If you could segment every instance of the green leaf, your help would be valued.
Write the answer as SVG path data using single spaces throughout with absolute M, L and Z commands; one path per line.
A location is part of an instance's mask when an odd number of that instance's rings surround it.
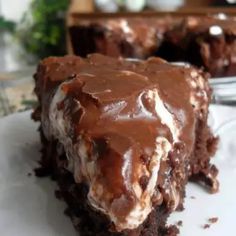
M 3 31 L 14 32 L 16 25 L 16 23 L 12 21 L 6 20 L 1 16 L 0 17 L 0 30 Z
M 17 35 L 27 52 L 34 55 L 40 59 L 48 56 L 55 55 L 53 56 L 64 55 L 66 51 L 65 15 L 69 2 L 68 0 L 33 0 L 30 7 L 30 12 L 25 13 L 19 26 L 19 31 L 18 29 Z

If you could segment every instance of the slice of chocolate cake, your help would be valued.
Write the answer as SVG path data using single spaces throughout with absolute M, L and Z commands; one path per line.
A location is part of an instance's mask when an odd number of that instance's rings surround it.
M 59 195 L 64 198 L 69 207 L 67 212 L 72 219 L 81 236 L 113 236 L 163 236 L 176 231 L 166 228 L 166 221 L 171 212 L 183 209 L 186 183 L 191 179 L 204 183 L 212 192 L 218 191 L 218 183 L 216 179 L 217 171 L 216 167 L 209 162 L 216 149 L 216 140 L 213 136 L 207 124 L 208 108 L 210 97 L 210 91 L 207 79 L 202 72 L 190 67 L 183 68 L 171 65 L 158 58 L 152 58 L 143 62 L 130 62 L 123 59 L 116 59 L 96 54 L 92 54 L 85 59 L 74 56 L 68 56 L 60 58 L 52 57 L 41 61 L 35 76 L 36 84 L 35 90 L 40 104 L 33 117 L 41 122 L 40 130 L 43 147 L 42 152 L 42 168 L 37 171 L 38 175 L 51 175 L 58 183 L 60 187 Z
M 87 19 L 79 20 L 74 19 L 70 22 L 69 31 L 69 41 L 72 47 L 71 53 L 84 57 L 88 54 L 95 52 L 114 57 L 138 58 L 143 59 L 153 56 L 161 57 L 168 61 L 187 62 L 201 68 L 210 73 L 212 77 L 231 76 L 236 75 L 236 19 L 221 14 L 217 16 L 185 17 L 156 16 L 148 17 L 126 17 L 114 19 L 105 18 L 103 19 Z
M 202 67 L 214 77 L 229 76 L 236 75 L 236 20 L 232 18 L 228 18 L 220 15 L 222 18 L 210 17 L 190 17 L 186 18 L 178 25 L 171 30 L 165 33 L 164 40 L 161 46 L 157 51 L 156 55 L 164 58 L 169 61 L 185 61 L 197 66 Z
M 164 32 L 171 27 L 173 23 L 173 19 L 169 17 L 157 18 L 151 17 L 147 18 L 135 17 L 130 18 L 104 19 L 81 20 L 78 22 L 73 22 L 69 27 L 69 36 L 73 54 L 84 57 L 88 54 L 95 52 L 114 57 L 122 56 L 123 57 L 138 58 L 143 59 L 153 55 L 161 43 Z

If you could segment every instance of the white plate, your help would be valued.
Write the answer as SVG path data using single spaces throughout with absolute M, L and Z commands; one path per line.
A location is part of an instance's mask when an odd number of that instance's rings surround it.
M 30 112 L 25 112 L 12 115 L 4 118 L 0 120 L 0 228 L 0 236 L 75 236 L 77 235 L 69 219 L 63 213 L 65 208 L 65 204 L 55 198 L 54 193 L 56 186 L 54 182 L 47 178 L 37 178 L 33 175 L 33 170 L 37 165 L 37 161 L 40 157 L 40 144 L 37 131 L 36 133 L 37 125 L 30 120 Z M 178 213 L 174 213 L 169 222 L 174 223 L 179 220 L 183 220 L 183 227 L 180 228 L 181 232 L 180 236 L 218 236 L 227 235 L 231 236 L 235 235 L 234 231 L 236 212 L 236 155 L 236 122 L 232 122 L 236 116 L 236 109 L 212 106 L 211 110 L 213 118 L 214 128 L 221 136 L 220 150 L 216 156 L 215 161 L 218 165 L 220 169 L 220 173 L 219 177 L 221 185 L 221 189 L 220 193 L 213 195 L 208 194 L 201 188 L 194 184 L 188 184 L 187 189 L 187 195 L 185 205 L 185 211 Z M 207 223 L 207 219 L 212 217 L 218 217 L 219 221 L 208 229 L 203 229 L 202 226 Z M 197 199 L 190 199 L 192 195 Z M 226 120 L 231 120 L 230 124 Z M 29 177 L 28 173 L 32 173 Z
M 66 206 L 62 201 L 55 200 L 54 192 L 56 188 L 56 184 L 52 181 L 48 179 L 36 178 L 33 174 L 33 169 L 38 165 L 40 145 L 37 130 L 37 125 L 30 120 L 30 112 L 25 112 L 8 116 L 0 120 L 0 236 L 77 236 L 69 219 L 63 213 Z M 32 173 L 32 176 L 28 176 L 28 173 Z

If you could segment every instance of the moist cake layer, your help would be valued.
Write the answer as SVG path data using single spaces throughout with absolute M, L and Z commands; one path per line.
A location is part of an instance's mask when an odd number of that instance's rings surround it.
M 185 184 L 190 177 L 204 181 L 216 192 L 218 186 L 215 177 L 216 171 L 209 163 L 210 155 L 215 152 L 210 149 L 214 140 L 205 122 L 207 117 L 210 92 L 207 81 L 202 73 L 193 68 L 184 68 L 171 65 L 157 58 L 152 58 L 144 62 L 129 62 L 122 59 L 115 59 L 95 54 L 85 59 L 73 56 L 69 56 L 62 58 L 49 58 L 40 63 L 36 77 L 36 91 L 41 104 L 39 108 L 42 127 L 43 142 L 46 147 L 46 158 L 53 159 L 53 156 L 65 156 L 64 161 L 56 159 L 50 162 L 61 173 L 66 171 L 72 174 L 74 183 L 69 184 L 86 186 L 87 192 L 86 197 L 83 201 L 87 202 L 92 211 L 98 212 L 112 223 L 104 231 L 137 233 L 135 235 L 142 235 L 142 227 L 154 212 L 164 208 L 164 224 L 167 215 L 174 210 L 182 208 Z M 202 124 L 201 129 L 206 129 L 205 137 L 198 137 L 197 128 Z M 72 191 L 62 184 L 62 188 L 67 194 Z M 49 155 L 50 149 L 56 150 Z M 58 147 L 53 148 L 52 142 Z

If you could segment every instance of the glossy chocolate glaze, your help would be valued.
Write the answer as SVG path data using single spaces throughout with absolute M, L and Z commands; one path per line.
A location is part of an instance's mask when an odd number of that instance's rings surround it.
M 73 51 L 74 54 L 85 57 L 87 54 L 95 52 L 114 57 L 139 58 L 144 59 L 154 55 L 165 59 L 168 61 L 185 61 L 194 65 L 202 69 L 202 67 L 214 77 L 232 76 L 236 74 L 236 21 L 234 17 L 228 17 L 220 13 L 218 16 L 186 17 L 167 17 L 133 18 L 101 19 L 94 19 L 78 21 L 73 22 L 69 29 Z
M 180 20 L 166 16 L 161 18 L 150 17 L 144 20 L 145 19 L 139 17 L 129 18 L 106 19 L 82 20 L 75 22 L 69 27 L 69 31 L 71 38 L 73 54 L 85 57 L 87 54 L 95 52 L 110 56 L 117 57 L 121 56 L 124 57 L 139 58 L 143 59 L 153 55 L 161 43 L 164 33 Z M 87 39 L 85 40 L 79 40 L 81 39 Z
M 166 32 L 163 43 L 157 51 L 157 55 L 171 61 L 187 61 L 199 67 L 203 67 L 207 71 L 214 77 L 231 76 L 236 74 L 236 20 L 233 18 L 227 18 L 225 15 L 223 19 L 216 17 L 188 17 L 184 19 L 170 31 Z
M 50 106 L 55 93 L 60 88 L 66 96 L 57 105 L 57 110 L 63 112 L 63 116 L 69 118 L 70 129 L 67 133 L 75 145 L 79 138 L 83 137 L 90 153 L 89 158 L 95 158 L 97 172 L 97 180 L 105 190 L 104 200 L 109 194 L 109 200 L 119 199 L 122 195 L 122 201 L 118 201 L 112 205 L 113 211 L 122 223 L 138 200 L 132 187 L 134 183 L 138 182 L 144 191 L 147 186 L 148 176 L 140 176 L 140 166 L 144 165 L 147 169 L 151 168 L 150 159 L 155 152 L 157 137 L 164 137 L 171 145 L 171 149 L 166 159 L 161 161 L 154 195 L 152 197 L 153 205 L 161 205 L 164 201 L 167 206 L 167 211 L 172 211 L 182 204 L 181 200 L 176 200 L 191 173 L 189 166 L 195 143 L 195 125 L 200 112 L 190 101 L 194 90 L 191 86 L 193 72 L 198 73 L 194 68 L 182 68 L 171 65 L 157 58 L 153 58 L 143 62 L 129 62 L 122 59 L 116 59 L 96 54 L 92 54 L 86 60 L 73 56 L 58 58 L 51 57 L 41 62 L 36 77 L 36 92 L 41 102 L 41 118 L 45 135 L 50 139 L 51 127 L 49 115 Z M 172 130 L 163 119 L 162 115 L 157 112 L 154 99 L 150 96 L 150 92 L 157 92 L 165 108 L 172 117 L 178 134 L 174 134 Z M 206 86 L 201 90 L 197 90 L 198 100 L 207 105 L 209 101 L 205 94 L 210 89 Z M 80 175 L 79 180 L 86 183 L 86 178 Z M 201 109 L 202 116 L 206 116 L 208 112 Z

